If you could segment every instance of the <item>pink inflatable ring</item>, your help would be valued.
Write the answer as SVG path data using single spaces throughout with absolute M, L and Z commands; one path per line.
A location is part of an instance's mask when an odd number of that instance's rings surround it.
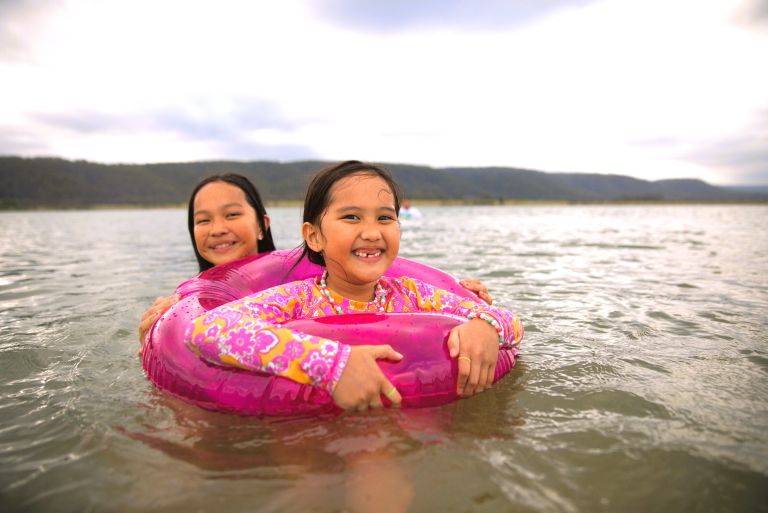
M 159 389 L 206 409 L 245 415 L 281 415 L 314 414 L 339 411 L 329 394 L 321 389 L 276 376 L 213 365 L 200 359 L 183 344 L 185 331 L 195 318 L 220 305 L 279 284 L 319 275 L 322 269 L 304 260 L 293 269 L 294 252 L 276 251 L 258 255 L 213 268 L 181 284 L 176 291 L 183 298 L 155 322 L 151 329 L 143 350 L 142 365 L 148 377 Z M 457 362 L 449 357 L 446 342 L 451 328 L 467 320 L 453 315 L 425 313 L 353 314 L 291 321 L 283 326 L 306 333 L 342 341 L 349 345 L 388 344 L 405 356 L 401 362 L 378 361 L 382 371 L 403 396 L 402 407 L 420 407 L 440 405 L 456 399 Z M 388 276 L 409 276 L 457 294 L 480 301 L 447 273 L 414 261 L 398 258 L 387 272 Z M 502 349 L 499 355 L 494 382 L 504 376 L 515 365 L 516 349 Z

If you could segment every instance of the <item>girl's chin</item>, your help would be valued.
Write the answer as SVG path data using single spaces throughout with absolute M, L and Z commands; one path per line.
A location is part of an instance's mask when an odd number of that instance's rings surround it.
M 376 269 L 372 269 L 361 272 L 351 272 L 350 277 L 354 279 L 355 282 L 360 283 L 374 283 L 378 281 L 383 275 L 387 268 L 381 267 L 377 267 Z
M 382 276 L 383 272 L 381 269 L 358 269 L 360 268 L 341 270 L 328 268 L 329 278 L 329 282 L 338 281 L 359 285 L 374 283 Z
M 245 256 L 233 251 L 225 253 L 209 253 L 203 257 L 210 262 L 215 265 L 219 265 L 231 262 L 239 259 Z

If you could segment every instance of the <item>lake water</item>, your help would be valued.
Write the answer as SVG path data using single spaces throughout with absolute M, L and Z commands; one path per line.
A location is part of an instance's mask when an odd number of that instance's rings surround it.
M 0 510 L 4 512 L 379 511 L 442 512 L 747 512 L 768 510 L 768 206 L 423 207 L 424 220 L 403 225 L 401 253 L 460 275 L 482 278 L 498 303 L 518 311 L 528 328 L 517 367 L 491 391 L 444 407 L 317 419 L 258 419 L 202 411 L 154 390 L 136 359 L 138 317 L 157 295 L 166 295 L 195 271 L 182 210 L 126 210 L 0 213 Z M 279 248 L 298 244 L 299 209 L 275 208 L 270 211 Z

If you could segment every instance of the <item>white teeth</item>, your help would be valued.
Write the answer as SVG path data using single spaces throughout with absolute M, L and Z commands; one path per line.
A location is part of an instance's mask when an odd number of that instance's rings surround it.
M 228 243 L 222 243 L 215 245 L 211 246 L 211 248 L 215 250 L 220 249 L 231 246 L 234 243 L 230 242 L 226 242 Z
M 354 254 L 359 257 L 366 258 L 372 258 L 377 257 L 381 255 L 381 251 L 376 251 L 373 253 L 369 253 L 371 254 L 361 251 L 355 251 Z

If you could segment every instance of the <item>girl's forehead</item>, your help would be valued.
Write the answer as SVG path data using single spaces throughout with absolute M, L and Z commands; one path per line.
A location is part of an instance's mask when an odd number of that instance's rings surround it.
M 234 200 L 245 201 L 245 193 L 239 187 L 225 182 L 217 181 L 205 185 L 198 191 L 195 197 L 195 204 L 202 203 L 211 203 L 228 202 Z
M 375 192 L 378 197 L 385 201 L 392 201 L 394 196 L 387 182 L 378 176 L 366 174 L 355 174 L 343 178 L 334 184 L 329 191 L 330 199 L 329 204 L 341 198 L 346 198 L 356 197 L 367 192 Z

